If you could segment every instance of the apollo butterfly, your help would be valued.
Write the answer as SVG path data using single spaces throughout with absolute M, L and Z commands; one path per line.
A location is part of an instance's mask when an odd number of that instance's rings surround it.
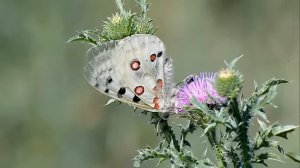
M 91 48 L 87 53 L 89 63 L 85 67 L 85 76 L 90 85 L 91 85 L 99 91 L 121 102 L 123 102 L 148 111 L 159 112 L 165 112 L 172 111 L 174 106 L 174 99 L 176 90 L 173 80 L 173 71 L 172 60 L 167 56 L 163 42 L 157 37 L 153 35 L 143 34 L 136 34 L 117 41 L 111 41 Z

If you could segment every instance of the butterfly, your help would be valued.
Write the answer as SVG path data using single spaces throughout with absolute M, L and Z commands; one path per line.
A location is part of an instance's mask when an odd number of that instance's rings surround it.
M 84 69 L 85 77 L 89 84 L 102 93 L 116 100 L 136 107 L 147 111 L 158 112 L 166 112 L 174 110 L 174 102 L 176 89 L 173 80 L 173 67 L 171 58 L 167 56 L 165 47 L 162 41 L 157 36 L 146 34 L 137 34 L 118 40 L 112 41 L 98 45 L 88 50 L 87 54 L 88 62 Z

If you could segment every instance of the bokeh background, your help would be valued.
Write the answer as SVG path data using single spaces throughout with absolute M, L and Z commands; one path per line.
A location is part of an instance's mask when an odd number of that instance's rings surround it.
M 132 167 L 132 158 L 137 154 L 136 150 L 147 145 L 155 147 L 159 141 L 154 128 L 149 125 L 149 118 L 142 115 L 126 105 L 117 103 L 103 107 L 109 97 L 102 95 L 88 85 L 83 76 L 83 68 L 86 62 L 85 53 L 90 46 L 77 43 L 66 44 L 67 39 L 75 34 L 75 31 L 101 27 L 102 21 L 116 11 L 115 2 L 110 0 L 0 0 L 0 7 L 0 115 L 0 168 L 123 168 Z M 179 0 L 153 0 L 149 16 L 155 20 L 154 24 L 160 26 L 157 35 L 166 43 L 168 54 L 173 58 L 175 69 L 175 81 L 179 82 L 191 73 L 197 73 L 205 71 L 217 71 L 224 67 L 223 60 L 231 60 L 243 54 L 245 55 L 238 64 L 238 67 L 245 76 L 244 96 L 249 95 L 253 89 L 253 81 L 262 82 L 273 77 L 288 79 L 294 82 L 279 87 L 279 93 L 274 102 L 279 108 L 268 108 L 269 121 L 278 121 L 283 124 L 299 125 L 299 0 L 191 0 L 187 1 Z M 299 130 L 289 135 L 289 141 L 280 140 L 287 151 L 299 152 Z M 196 156 L 201 156 L 206 146 L 202 143 L 205 139 L 200 139 L 201 131 L 190 137 L 194 145 L 193 150 Z M 287 167 L 294 168 L 300 166 L 288 159 L 284 159 L 286 164 L 274 161 L 269 163 L 270 167 L 275 168 Z M 133 0 L 125 0 L 127 8 L 138 10 Z M 157 162 L 148 162 L 141 167 L 150 168 L 155 166 Z M 159 167 L 168 167 L 167 163 Z

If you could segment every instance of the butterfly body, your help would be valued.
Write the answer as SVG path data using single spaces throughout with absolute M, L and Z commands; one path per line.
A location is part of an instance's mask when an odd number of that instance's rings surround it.
M 137 107 L 148 111 L 161 112 L 167 112 L 173 110 L 175 93 L 175 85 L 173 82 L 173 72 L 172 61 L 166 54 L 165 47 L 161 40 L 157 36 L 142 34 L 136 34 L 118 41 L 112 41 L 104 44 L 98 45 L 90 49 L 87 54 L 89 61 L 85 68 L 85 76 L 88 82 L 99 91 L 117 100 Z

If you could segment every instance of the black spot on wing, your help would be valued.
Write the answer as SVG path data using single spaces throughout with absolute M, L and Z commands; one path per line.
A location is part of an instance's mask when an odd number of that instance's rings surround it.
M 109 76 L 106 80 L 106 85 L 107 85 L 113 81 L 111 77 Z
M 121 87 L 118 92 L 117 94 L 118 98 L 121 98 L 123 94 L 124 95 L 126 92 L 126 88 L 125 87 Z
M 138 103 L 140 100 L 140 98 L 135 95 L 133 98 L 133 102 Z
M 170 60 L 170 58 L 166 57 L 165 60 L 165 64 L 169 62 Z
M 106 88 L 105 93 L 108 93 L 109 91 L 109 89 L 107 89 Z
M 157 56 L 157 57 L 161 57 L 163 53 L 162 51 L 158 53 Z
M 95 88 L 99 88 L 99 84 L 97 82 L 95 85 Z

